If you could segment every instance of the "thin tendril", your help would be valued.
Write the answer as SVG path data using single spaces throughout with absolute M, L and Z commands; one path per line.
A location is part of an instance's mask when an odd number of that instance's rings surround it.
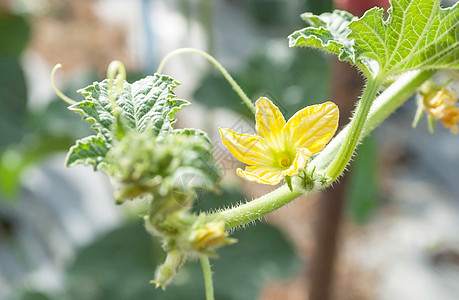
M 173 51 L 166 55 L 158 66 L 157 73 L 161 73 L 165 65 L 169 59 L 176 55 L 184 53 L 195 53 L 200 55 L 207 59 L 211 63 L 220 71 L 225 78 L 242 100 L 244 104 L 248 107 L 251 112 L 255 115 L 256 111 L 254 105 L 247 95 L 246 95 L 242 89 L 231 76 L 225 68 L 213 57 L 207 53 L 198 49 L 190 48 L 181 48 Z
M 51 83 L 54 90 L 57 95 L 57 96 L 70 105 L 72 105 L 77 103 L 78 102 L 74 100 L 65 95 L 64 93 L 60 91 L 56 85 L 55 80 L 55 73 L 57 70 L 58 69 L 62 67 L 62 65 L 60 64 L 56 64 L 52 70 L 51 75 Z
M 121 94 L 123 90 L 124 83 L 126 79 L 126 72 L 125 67 L 122 62 L 118 60 L 113 60 L 110 64 L 107 70 L 108 87 L 109 99 L 110 99 L 112 111 L 114 111 L 116 107 L 116 101 L 114 98 L 113 87 L 115 79 L 116 81 L 116 93 Z

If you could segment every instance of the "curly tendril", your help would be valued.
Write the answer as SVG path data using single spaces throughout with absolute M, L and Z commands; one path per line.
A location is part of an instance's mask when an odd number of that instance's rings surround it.
M 118 60 L 113 60 L 110 64 L 107 70 L 107 79 L 109 80 L 108 84 L 109 98 L 111 102 L 112 110 L 115 110 L 116 106 L 115 100 L 113 96 L 114 84 L 115 79 L 116 83 L 115 89 L 117 94 L 121 94 L 123 90 L 124 82 L 126 79 L 126 70 L 124 64 Z
M 63 92 L 59 90 L 55 82 L 55 73 L 58 69 L 62 67 L 62 65 L 60 64 L 56 64 L 53 68 L 51 74 L 51 83 L 53 88 L 55 92 L 58 96 L 60 98 L 64 101 L 70 105 L 77 103 L 78 102 L 74 100 L 65 95 Z

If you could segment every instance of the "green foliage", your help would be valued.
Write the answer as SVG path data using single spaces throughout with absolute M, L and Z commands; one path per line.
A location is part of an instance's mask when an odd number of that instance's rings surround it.
M 118 203 L 135 198 L 144 201 L 149 209 L 144 216 L 146 231 L 160 239 L 162 249 L 167 252 L 165 263 L 159 264 L 159 256 L 163 257 L 158 246 L 132 232 L 123 228 L 85 249 L 77 259 L 71 272 L 76 284 L 71 285 L 70 293 L 77 299 L 117 299 L 146 298 L 154 295 L 161 299 L 202 299 L 202 285 L 196 285 L 194 280 L 201 277 L 196 265 L 183 267 L 185 262 L 204 256 L 216 257 L 216 249 L 235 242 L 224 229 L 233 225 L 225 214 L 204 212 L 194 213 L 191 208 L 198 202 L 200 188 L 215 189 L 220 174 L 212 155 L 213 146 L 205 133 L 192 129 L 173 130 L 176 112 L 186 105 L 187 101 L 175 99 L 174 89 L 178 83 L 168 76 L 157 74 L 130 84 L 123 81 L 123 89 L 116 92 L 110 78 L 79 91 L 86 99 L 69 107 L 79 113 L 90 123 L 96 134 L 82 139 L 71 148 L 67 158 L 67 165 L 92 164 L 96 170 L 102 167 L 116 184 L 115 197 Z M 343 11 L 319 15 L 303 14 L 303 19 L 313 25 L 290 35 L 290 46 L 310 46 L 334 53 L 341 59 L 357 65 L 369 79 L 345 141 L 341 139 L 343 146 L 324 171 L 330 180 L 318 177 L 323 187 L 341 174 L 350 160 L 360 139 L 372 103 L 386 77 L 415 69 L 457 68 L 457 5 L 450 9 L 439 9 L 439 0 L 431 2 L 395 0 L 386 20 L 381 9 L 371 9 L 360 20 Z M 255 299 L 259 289 L 266 281 L 290 274 L 298 263 L 296 257 L 280 233 L 265 225 L 260 225 L 250 231 L 242 231 L 233 235 L 241 241 L 237 246 L 223 248 L 219 253 L 223 257 L 214 263 L 214 271 L 217 275 L 216 293 L 217 299 Z M 323 92 L 326 80 L 323 61 L 317 56 L 304 57 L 285 55 L 270 46 L 266 52 L 250 61 L 238 79 L 251 94 L 259 96 L 269 93 L 270 98 L 274 98 L 287 117 L 316 100 L 304 98 L 310 95 L 308 89 Z M 364 221 L 372 210 L 374 202 L 360 196 L 376 196 L 374 177 L 367 174 L 374 172 L 374 150 L 365 148 L 357 167 L 352 207 L 358 221 Z M 255 205 L 245 204 L 233 208 L 230 214 L 251 215 L 256 217 L 244 219 L 240 225 L 282 205 L 299 195 L 300 191 L 278 196 L 286 187 L 258 199 Z M 234 93 L 221 90 L 214 78 L 208 77 L 213 83 L 204 82 L 209 89 L 196 91 L 196 98 L 211 107 L 219 106 L 215 100 L 224 100 L 223 105 L 246 115 L 248 111 L 235 105 L 234 99 L 224 98 Z M 144 287 L 155 265 L 156 270 L 153 284 L 164 287 L 177 279 L 166 294 Z M 106 253 L 111 251 L 116 259 L 107 259 L 114 267 L 98 265 L 98 261 L 107 261 Z M 326 97 L 313 94 L 320 102 Z M 136 257 L 129 257 L 132 251 Z
M 112 94 L 116 102 L 116 108 L 121 110 L 121 116 L 124 117 L 125 124 L 128 128 L 140 133 L 147 132 L 151 132 L 155 135 L 170 131 L 175 121 L 174 116 L 177 111 L 189 102 L 188 101 L 172 99 L 176 96 L 173 90 L 179 83 L 170 77 L 166 75 L 155 74 L 154 76 L 148 76 L 131 84 L 124 82 L 122 94 L 117 94 L 113 91 L 108 91 L 109 79 L 95 83 L 79 91 L 86 99 L 70 107 L 69 109 L 83 114 L 83 119 L 89 121 L 95 131 L 105 136 L 106 132 L 111 130 L 111 126 L 115 120 L 115 112 L 111 106 L 110 94 Z
M 101 237 L 91 244 L 80 250 L 68 271 L 69 275 L 69 299 L 151 299 L 156 292 L 154 286 L 148 284 L 154 269 L 164 256 L 159 246 L 152 239 L 139 223 L 128 224 Z
M 225 231 L 223 222 L 214 217 L 208 217 L 204 214 L 197 216 L 189 212 L 197 196 L 197 189 L 215 190 L 220 176 L 220 170 L 213 157 L 213 145 L 206 133 L 193 129 L 173 129 L 176 112 L 189 103 L 184 100 L 175 99 L 174 89 L 179 83 L 167 75 L 155 74 L 130 84 L 124 81 L 122 89 L 110 79 L 95 83 L 79 91 L 86 98 L 82 101 L 74 104 L 68 109 L 79 112 L 97 134 L 79 140 L 71 147 L 67 157 L 67 166 L 79 164 L 92 164 L 95 170 L 102 168 L 111 178 L 115 185 L 115 199 L 117 204 L 136 199 L 144 201 L 148 208 L 144 218 L 147 230 L 162 241 L 162 247 L 168 254 L 164 263 L 157 267 L 154 282 L 163 288 L 171 282 L 177 272 L 188 259 L 203 255 L 215 255 L 214 250 L 219 247 L 236 242 Z
M 194 129 L 186 129 L 184 130 L 175 130 L 157 140 L 153 134 L 129 134 L 115 144 L 107 156 L 107 173 L 119 183 L 115 197 L 118 202 L 153 193 L 153 197 L 172 198 L 175 205 L 192 206 L 188 202 L 194 200 L 195 188 L 204 188 L 213 189 L 220 176 L 220 170 L 216 165 L 212 154 L 213 146 L 205 133 Z
M 67 166 L 73 166 L 79 164 L 84 164 L 86 165 L 91 164 L 96 169 L 102 166 L 106 166 L 106 161 L 105 157 L 109 149 L 110 149 L 104 137 L 100 136 L 93 136 L 86 137 L 77 141 L 75 145 L 71 147 L 67 157 Z
M 19 151 L 11 149 L 8 149 L 0 153 L 0 193 L 4 200 L 12 200 L 14 196 L 16 196 L 19 186 L 20 176 L 22 172 L 30 162 L 33 158 L 28 157 Z
M 24 16 L 10 14 L 4 11 L 0 11 L 0 35 L 3 39 L 0 39 L 0 56 L 15 59 L 19 59 L 29 40 L 30 34 L 30 26 L 27 20 Z
M 307 46 L 320 48 L 338 55 L 341 60 L 346 60 L 360 67 L 368 77 L 377 77 L 382 78 L 412 70 L 425 69 L 459 69 L 459 63 L 458 41 L 459 35 L 458 25 L 459 19 L 459 3 L 448 9 L 440 8 L 440 0 L 431 1 L 413 0 L 392 0 L 392 6 L 388 12 L 388 17 L 384 19 L 384 11 L 380 8 L 374 8 L 366 12 L 364 16 L 357 20 L 342 12 L 336 11 L 332 14 L 323 14 L 319 16 L 304 15 L 306 20 L 313 26 L 294 32 L 289 38 L 291 47 L 296 46 Z
M 109 80 L 107 79 L 101 82 L 97 82 L 79 91 L 86 99 L 69 107 L 69 109 L 81 114 L 85 120 L 91 123 L 91 128 L 98 134 L 79 142 L 71 148 L 67 157 L 67 167 L 80 163 L 93 165 L 96 170 L 104 164 L 103 156 L 112 146 L 113 140 L 119 129 L 113 126 L 122 124 L 123 130 L 133 131 L 139 133 L 150 133 L 155 137 L 172 131 L 175 120 L 175 113 L 189 102 L 176 99 L 173 90 L 179 83 L 165 75 L 155 74 L 130 84 L 125 81 L 122 93 L 118 94 L 113 91 L 109 91 Z M 113 108 L 110 96 L 114 98 L 116 108 Z
M 16 153 L 12 150 L 10 145 L 15 144 L 21 141 L 26 132 L 27 110 L 27 87 L 24 74 L 19 60 L 23 50 L 27 45 L 30 29 L 25 17 L 11 14 L 0 11 L 0 36 L 5 38 L 0 39 L 0 195 L 6 198 L 14 196 L 17 189 L 19 176 L 24 166 L 24 161 L 21 154 Z
M 216 249 L 240 241 L 237 245 L 219 250 L 220 258 L 213 261 L 216 299 L 254 300 L 267 281 L 285 278 L 298 269 L 299 259 L 279 230 L 262 223 L 248 231 L 238 231 L 229 239 L 226 229 L 230 223 L 218 209 L 237 204 L 230 201 L 244 197 L 238 191 L 224 191 L 219 196 L 205 194 L 206 190 L 217 191 L 220 170 L 212 156 L 213 146 L 206 133 L 193 129 L 174 129 L 176 112 L 190 103 L 175 98 L 174 88 L 179 84 L 169 76 L 154 74 L 131 84 L 124 81 L 114 82 L 110 79 L 95 83 L 79 91 L 85 99 L 69 107 L 90 123 L 95 133 L 78 140 L 67 155 L 67 166 L 81 164 L 92 165 L 95 170 L 103 169 L 115 184 L 115 196 L 117 203 L 132 199 L 142 200 L 147 208 L 144 228 L 139 224 L 127 224 L 102 237 L 80 251 L 69 271 L 66 299 L 203 299 L 201 272 L 197 264 L 183 264 L 203 256 L 217 257 Z M 371 79 L 351 126 L 347 138 L 339 141 L 344 145 L 330 164 L 334 179 L 341 174 L 351 157 L 360 138 L 372 103 L 385 77 L 416 69 L 459 69 L 458 36 L 458 4 L 449 9 L 440 9 L 440 1 L 395 0 L 385 19 L 382 9 L 371 9 L 360 20 L 343 11 L 315 15 L 308 13 L 301 15 L 311 26 L 290 35 L 290 46 L 308 46 L 336 54 L 340 59 L 357 65 Z M 325 99 L 327 77 L 326 64 L 321 55 L 315 53 L 303 58 L 297 50 L 290 56 L 268 46 L 257 56 L 251 59 L 237 77 L 251 95 L 261 96 L 267 93 L 279 104 L 287 118 L 306 105 Z M 0 34 L 18 28 L 18 35 L 8 43 L 0 43 L 0 66 L 7 66 L 8 72 L 0 71 L 0 109 L 5 115 L 0 121 L 13 124 L 12 119 L 19 118 L 17 129 L 9 130 L 5 145 L 22 135 L 21 124 L 26 102 L 25 81 L 17 60 L 16 49 L 23 47 L 26 27 L 19 18 L 8 19 L 0 18 Z M 374 209 L 377 197 L 375 151 L 373 144 L 367 141 L 362 147 L 353 170 L 350 193 L 352 214 L 359 223 L 366 221 Z M 43 153 L 54 147 L 59 150 L 71 134 L 62 138 L 49 134 L 50 139 L 29 144 L 36 146 L 36 152 L 9 148 L 5 151 L 0 143 L 0 179 L 0 187 L 7 193 L 14 193 L 6 187 L 16 187 L 20 172 Z M 235 100 L 226 83 L 210 75 L 196 92 L 196 98 L 209 107 L 225 106 L 245 115 L 250 115 Z M 253 207 L 240 205 L 230 212 L 248 216 L 255 211 L 264 213 L 284 204 L 300 194 L 286 176 L 290 194 L 281 195 L 282 191 L 265 195 Z M 253 8 L 259 20 L 267 24 L 271 22 L 266 13 L 282 7 L 281 1 L 273 0 L 259 10 L 259 0 L 252 0 Z M 313 190 L 331 182 L 320 172 L 316 177 L 303 171 L 308 190 Z M 152 282 L 164 287 L 176 279 L 166 293 L 146 283 L 153 277 L 153 268 L 157 268 Z M 47 298 L 40 294 L 30 293 L 30 298 Z M 122 91 L 115 90 L 116 83 L 123 83 Z M 205 195 L 206 202 L 196 201 Z M 159 242 L 151 239 L 150 235 L 157 237 Z
M 75 260 L 69 270 L 69 281 L 68 298 L 73 299 L 109 299 L 113 300 L 122 299 L 173 299 L 202 300 L 204 293 L 202 273 L 197 262 L 192 262 L 179 271 L 175 280 L 165 291 L 155 289 L 153 285 L 146 284 L 153 275 L 152 270 L 162 262 L 165 256 L 158 243 L 151 238 L 140 224 L 128 224 L 101 237 L 93 243 L 79 251 Z M 221 249 L 219 258 L 210 260 L 215 279 L 215 299 L 238 300 L 251 300 L 256 298 L 260 290 L 267 282 L 282 279 L 292 275 L 297 271 L 300 261 L 289 242 L 283 236 L 279 230 L 270 225 L 261 223 L 249 230 L 243 230 L 233 234 L 240 242 L 235 245 Z M 242 197 L 241 193 L 233 192 L 229 193 L 225 192 L 219 196 L 208 195 L 204 203 L 230 203 L 234 200 Z
M 261 288 L 267 283 L 271 281 L 277 281 L 290 276 L 300 269 L 301 262 L 291 246 L 279 230 L 272 226 L 264 223 L 260 223 L 248 230 L 241 230 L 233 234 L 233 237 L 238 239 L 238 243 L 230 247 L 226 247 L 219 250 L 220 259 L 212 261 L 215 280 L 216 299 L 222 299 L 247 300 L 256 299 Z
M 29 25 L 24 17 L 10 14 L 0 11 L 0 37 L 7 37 L 0 40 L 0 138 L 0 153 L 8 144 L 19 142 L 24 133 L 24 126 L 26 121 L 27 89 L 25 77 L 20 64 L 19 58 L 27 44 L 30 31 Z
M 302 19 L 312 26 L 296 31 L 289 36 L 289 47 L 306 46 L 321 49 L 332 53 L 338 56 L 340 60 L 344 61 L 346 60 L 355 61 L 355 56 L 354 41 L 347 38 L 350 32 L 347 26 L 355 17 L 351 14 L 345 11 L 336 10 L 332 13 L 324 13 L 318 16 L 308 12 L 301 15 Z
M 53 299 L 44 294 L 40 292 L 34 291 L 29 291 L 22 293 L 19 299 L 22 300 L 50 300 Z
M 327 0 L 317 1 L 313 0 L 311 1 L 307 1 L 307 5 L 308 7 L 307 11 L 317 14 L 320 14 L 326 12 L 332 11 L 334 5 L 332 0 Z
M 238 239 L 238 243 L 229 247 L 225 247 L 219 250 L 219 259 L 211 261 L 214 277 L 216 299 L 234 299 L 247 300 L 256 299 L 261 287 L 270 281 L 279 280 L 289 277 L 299 270 L 302 263 L 292 247 L 285 239 L 279 230 L 272 226 L 258 221 L 257 226 L 253 226 L 246 230 L 237 231 L 231 236 Z M 193 208 L 195 212 L 213 211 L 237 205 L 245 196 L 235 189 L 224 188 L 221 195 L 207 194 Z
M 349 37 L 356 40 L 356 58 L 368 57 L 377 61 L 380 68 L 380 74 L 389 75 L 419 69 L 459 68 L 459 54 L 457 50 L 459 45 L 459 32 L 458 28 L 459 16 L 459 5 L 446 9 L 440 9 L 440 0 L 433 1 L 409 0 L 393 0 L 387 21 L 383 20 L 383 9 L 373 9 L 369 11 L 359 20 L 351 23 L 349 27 L 352 32 Z
M 14 200 L 19 188 L 21 175 L 28 167 L 39 162 L 49 154 L 61 151 L 67 151 L 70 146 L 79 137 L 88 133 L 89 129 L 81 121 L 76 115 L 68 115 L 68 111 L 61 101 L 56 99 L 52 101 L 44 108 L 37 111 L 27 113 L 24 129 L 24 136 L 15 143 L 9 144 L 7 148 L 0 154 L 0 193 L 3 199 L 10 201 Z
M 349 178 L 347 190 L 348 210 L 352 219 L 358 224 L 365 224 L 371 217 L 377 208 L 380 199 L 378 175 L 379 166 L 378 165 L 378 154 L 376 141 L 372 137 L 367 137 L 360 146 L 358 154 L 355 158 L 349 174 Z
M 0 137 L 0 152 L 8 145 L 12 143 L 16 143 L 20 141 L 24 134 L 27 115 L 27 88 L 24 74 L 20 66 L 19 62 L 8 58 L 4 58 L 0 56 Z

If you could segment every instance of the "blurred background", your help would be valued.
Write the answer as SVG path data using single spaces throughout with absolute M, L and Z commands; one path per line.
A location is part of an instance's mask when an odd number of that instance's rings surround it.
M 0 299 L 203 299 L 203 276 L 196 262 L 189 263 L 165 292 L 148 283 L 153 277 L 155 266 L 165 259 L 159 244 L 146 233 L 138 217 L 144 208 L 135 203 L 120 207 L 113 204 L 110 184 L 104 175 L 82 166 L 66 169 L 64 165 L 66 151 L 79 138 L 88 135 L 89 125 L 80 121 L 80 117 L 66 109 L 67 104 L 55 97 L 49 78 L 52 67 L 58 63 L 64 64 L 57 74 L 56 82 L 72 99 L 82 99 L 75 91 L 105 77 L 107 65 L 117 58 L 126 64 L 129 82 L 155 72 L 162 57 L 178 47 L 200 48 L 213 55 L 227 68 L 251 99 L 266 96 L 276 103 L 287 118 L 305 106 L 331 100 L 339 104 L 344 125 L 362 88 L 362 80 L 355 70 L 318 51 L 288 48 L 287 35 L 305 26 L 299 15 L 307 11 L 322 13 L 338 7 L 359 15 L 374 5 L 386 7 L 388 1 L 249 0 L 0 0 Z M 397 111 L 361 145 L 348 174 L 333 188 L 312 197 L 298 199 L 256 224 L 234 233 L 240 243 L 220 249 L 220 258 L 212 260 L 214 275 L 216 299 L 240 300 L 309 299 L 419 299 L 459 299 L 459 138 L 437 124 L 434 134 L 429 134 L 425 118 L 415 130 L 410 127 L 417 107 L 413 98 Z M 217 71 L 204 59 L 194 54 L 184 54 L 170 59 L 163 72 L 183 83 L 176 90 L 178 96 L 193 103 L 179 114 L 177 127 L 196 127 L 207 131 L 214 140 L 216 158 L 222 163 L 225 174 L 222 195 L 208 194 L 198 201 L 195 210 L 202 211 L 222 207 L 261 195 L 273 188 L 243 181 L 235 176 L 235 170 L 240 164 L 224 149 L 217 131 L 218 127 L 231 128 L 239 132 L 253 132 L 253 123 L 237 95 Z M 446 73 L 435 77 L 441 84 L 453 78 L 451 86 L 458 90 L 458 74 Z M 444 7 L 457 1 L 444 1 Z

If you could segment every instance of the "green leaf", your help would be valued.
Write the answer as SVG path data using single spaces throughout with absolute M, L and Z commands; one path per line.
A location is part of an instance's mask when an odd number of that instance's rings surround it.
M 379 75 L 391 75 L 411 70 L 424 69 L 459 68 L 459 53 L 458 49 L 459 43 L 459 4 L 457 3 L 452 8 L 440 9 L 440 0 L 431 1 L 413 0 L 393 0 L 388 19 L 384 21 L 383 8 L 374 8 L 366 12 L 362 18 L 351 23 L 349 27 L 352 31 L 348 38 L 355 39 L 356 55 L 358 59 L 371 58 L 379 64 Z M 376 76 L 375 70 L 372 75 Z
M 336 55 L 343 61 L 348 60 L 354 63 L 355 57 L 354 41 L 348 38 L 350 31 L 347 27 L 352 20 L 356 18 L 351 14 L 345 11 L 336 10 L 332 13 L 324 13 L 319 16 L 309 13 L 305 13 L 300 16 L 312 26 L 296 31 L 289 36 L 289 47 L 304 46 L 321 49 Z
M 12 127 L 17 126 L 15 122 L 23 121 L 26 125 L 24 129 L 25 138 L 20 139 L 22 135 L 14 136 L 17 140 L 15 144 L 11 144 L 0 153 L 0 194 L 5 201 L 11 201 L 16 200 L 21 182 L 21 178 L 24 171 L 33 165 L 38 163 L 47 156 L 54 153 L 67 151 L 77 138 L 90 133 L 89 127 L 82 123 L 80 118 L 76 115 L 68 115 L 68 111 L 60 99 L 56 99 L 48 104 L 45 108 L 27 114 L 24 121 L 18 115 L 8 124 Z M 5 135 L 5 142 L 14 142 L 10 140 L 7 140 Z
M 0 193 L 2 200 L 7 201 L 12 201 L 17 194 L 20 184 L 20 177 L 23 171 L 28 164 L 28 159 L 24 158 L 23 154 L 15 149 L 8 148 L 0 153 Z
M 86 165 L 93 164 L 95 171 L 101 167 L 106 166 L 106 161 L 105 157 L 107 153 L 111 147 L 103 137 L 99 136 L 91 136 L 78 140 L 75 145 L 71 147 L 67 155 L 66 160 L 66 166 L 70 167 L 78 164 L 82 164 Z
M 166 290 L 156 289 L 148 282 L 153 278 L 155 267 L 163 261 L 165 256 L 158 241 L 152 239 L 140 223 L 127 224 L 100 237 L 91 244 L 85 247 L 78 252 L 72 266 L 68 269 L 69 276 L 67 296 L 71 299 L 84 299 L 88 300 L 109 299 L 113 300 L 138 299 L 175 300 L 179 299 L 200 300 L 205 299 L 204 284 L 201 270 L 198 262 L 192 261 L 179 271 L 174 281 Z M 215 297 L 220 300 L 251 300 L 256 299 L 262 287 L 271 281 L 282 279 L 293 275 L 298 270 L 301 263 L 288 240 L 284 237 L 281 231 L 270 225 L 262 223 L 247 230 L 242 230 L 234 234 L 240 242 L 234 245 L 222 248 L 218 259 L 211 260 L 214 277 Z M 224 198 L 226 202 L 230 200 L 225 193 Z
M 27 292 L 23 292 L 18 299 L 21 300 L 51 300 L 54 298 L 52 298 L 48 295 L 41 293 L 43 292 L 33 291 L 25 291 Z
M 27 45 L 30 35 L 30 26 L 27 20 L 24 16 L 18 15 L 14 15 L 0 10 L 0 36 L 2 37 L 0 40 L 0 56 L 9 58 L 18 59 Z
M 0 47 L 0 152 L 10 144 L 19 142 L 24 134 L 24 126 L 26 122 L 27 96 L 27 87 L 25 77 L 19 59 L 28 41 L 30 29 L 25 17 L 11 14 L 0 10 Z
M 388 17 L 384 19 L 384 10 L 380 8 L 374 8 L 366 12 L 364 16 L 357 20 L 352 20 L 347 26 L 350 31 L 346 38 L 346 29 L 342 27 L 351 20 L 347 17 L 343 18 L 336 10 L 332 15 L 326 14 L 319 16 L 307 15 L 307 19 L 312 26 L 293 33 L 290 37 L 290 46 L 307 46 L 319 48 L 329 51 L 338 55 L 341 60 L 346 60 L 360 67 L 368 77 L 385 77 L 412 70 L 425 69 L 459 69 L 459 56 L 458 45 L 459 31 L 458 27 L 459 17 L 459 3 L 450 8 L 444 9 L 440 8 L 440 0 L 431 1 L 413 0 L 391 0 L 392 7 L 388 11 Z
M 120 110 L 124 125 L 136 132 L 151 132 L 155 135 L 162 133 L 171 131 L 175 121 L 174 117 L 176 112 L 188 103 L 187 101 L 174 99 L 175 95 L 173 90 L 179 83 L 167 75 L 154 74 L 131 84 L 124 82 L 123 91 L 120 95 L 113 93 L 113 95 L 116 100 L 116 110 Z M 115 121 L 115 116 L 111 106 L 108 88 L 109 84 L 109 80 L 107 79 L 101 82 L 97 82 L 79 91 L 86 99 L 68 108 L 83 115 L 83 119 L 89 121 L 95 131 L 105 137 L 109 143 L 113 137 L 112 129 L 112 125 Z
M 19 62 L 12 59 L 7 59 L 0 57 L 0 152 L 6 148 L 10 144 L 19 142 L 22 138 L 25 132 L 25 126 L 27 118 L 27 87 L 24 74 Z
M 109 91 L 109 80 L 107 79 L 101 82 L 97 82 L 79 91 L 86 99 L 69 107 L 70 110 L 80 113 L 85 121 L 91 122 L 91 128 L 96 132 L 98 136 L 91 136 L 78 141 L 70 150 L 67 156 L 67 166 L 72 166 L 80 163 L 93 165 L 96 170 L 105 164 L 105 156 L 118 136 L 116 135 L 119 128 L 133 132 L 150 134 L 154 138 L 173 131 L 176 112 L 189 103 L 184 100 L 176 99 L 173 90 L 179 83 L 167 75 L 156 74 L 130 84 L 125 81 L 122 93 L 118 94 L 113 91 Z M 109 96 L 111 92 L 117 106 L 113 109 Z
M 332 0 L 323 0 L 321 1 L 308 1 L 307 3 L 308 11 L 318 14 L 331 11 L 332 10 L 334 5 Z

